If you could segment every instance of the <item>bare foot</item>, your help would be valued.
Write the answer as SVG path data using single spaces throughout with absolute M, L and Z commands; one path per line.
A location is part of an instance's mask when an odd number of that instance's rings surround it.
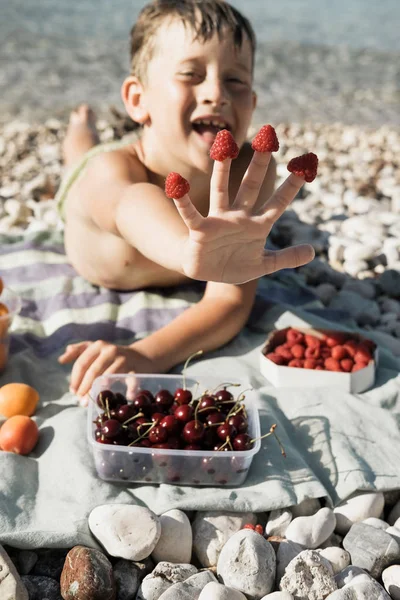
M 92 109 L 86 104 L 82 104 L 71 113 L 68 127 L 66 135 L 62 145 L 63 160 L 66 167 L 76 162 L 90 149 L 100 142 L 96 126 L 96 116 Z

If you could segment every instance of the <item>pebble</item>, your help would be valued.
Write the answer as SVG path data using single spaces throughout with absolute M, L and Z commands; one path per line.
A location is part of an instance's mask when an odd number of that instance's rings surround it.
M 193 575 L 197 574 L 198 571 L 196 567 L 190 564 L 179 564 L 164 562 L 159 562 L 151 573 L 145 576 L 139 588 L 137 596 L 137 600 L 157 600 L 161 594 L 174 584 L 183 582 Z
M 370 517 L 380 518 L 384 507 L 384 497 L 383 493 L 367 492 L 369 493 L 356 493 L 338 506 L 334 508 L 334 513 L 336 517 L 336 526 L 335 531 L 344 536 L 349 530 L 352 524 Z
M 60 579 L 60 586 L 61 594 L 64 600 L 95 600 L 101 597 L 102 600 L 116 600 L 116 586 L 111 564 L 107 557 L 100 551 L 95 549 L 82 546 L 76 546 L 71 549 L 67 555 Z
M 345 568 L 350 564 L 351 560 L 350 554 L 345 550 L 341 548 L 337 547 L 328 547 L 323 549 L 317 549 L 318 553 L 330 562 L 335 575 L 341 571 Z
M 267 524 L 266 525 L 265 531 L 268 536 L 284 536 L 288 526 L 292 520 L 292 514 L 290 510 L 286 509 L 278 509 L 270 512 Z
M 318 547 L 334 532 L 336 524 L 336 518 L 334 512 L 329 508 L 325 507 L 320 509 L 317 513 L 308 517 L 298 517 L 290 523 L 286 530 L 285 537 L 289 540 L 310 549 L 314 549 Z
M 153 570 L 154 565 L 150 559 L 149 559 L 144 563 L 135 562 L 124 559 L 120 559 L 113 565 L 113 572 L 118 594 L 118 600 L 135 600 L 141 582 L 145 576 Z
M 392 565 L 383 570 L 382 575 L 382 581 L 384 586 L 386 590 L 390 595 L 393 600 L 400 600 L 400 565 L 398 564 L 396 565 Z
M 389 534 L 386 531 L 369 526 L 362 523 L 356 523 L 351 526 L 349 531 L 343 540 L 343 546 L 350 554 L 352 564 L 360 567 L 368 571 L 373 578 L 379 578 L 383 570 L 388 566 L 397 560 L 400 560 L 400 544 Z
M 209 582 L 217 582 L 216 578 L 210 570 L 205 570 L 189 577 L 188 579 L 181 583 L 174 584 L 163 593 L 159 598 L 159 600 L 198 600 L 200 593 Z
M 351 584 L 333 593 L 326 597 L 326 600 L 390 600 L 390 596 L 385 591 L 383 587 L 373 580 L 368 581 L 361 581 L 357 583 Z
M 246 596 L 240 592 L 234 589 L 215 582 L 209 582 L 203 589 L 200 594 L 197 600 L 246 600 Z
M 329 561 L 313 550 L 304 550 L 290 562 L 286 569 L 286 571 L 280 582 L 280 590 L 287 591 L 293 595 L 296 600 L 324 600 L 331 593 L 337 589 L 332 567 Z
M 154 549 L 161 535 L 161 525 L 158 517 L 146 507 L 124 504 L 109 504 L 95 507 L 89 515 L 88 522 L 91 531 L 104 547 L 110 555 L 135 561 L 139 561 L 149 556 Z
M 310 516 L 316 513 L 321 507 L 321 501 L 317 498 L 306 498 L 298 504 L 290 507 L 290 509 L 293 518 L 300 517 Z
M 29 600 L 28 592 L 15 566 L 2 546 L 0 544 L 0 596 L 1 600 Z
M 224 545 L 232 535 L 240 530 L 247 522 L 254 525 L 257 523 L 256 516 L 252 513 L 235 513 L 216 511 L 203 512 L 199 511 L 192 523 L 193 539 L 193 549 L 197 558 L 204 567 L 216 567 L 220 553 Z
M 152 553 L 152 557 L 156 563 L 163 561 L 175 563 L 190 563 L 192 551 L 192 529 L 189 519 L 183 511 L 175 509 L 162 514 L 159 518 L 161 526 L 161 535 Z
M 219 556 L 217 567 L 217 573 L 221 581 L 229 587 L 233 587 L 246 595 L 249 600 L 256 600 L 272 591 L 274 586 L 276 567 L 276 558 L 272 545 L 261 535 L 251 530 L 241 530 L 233 535 L 225 544 Z

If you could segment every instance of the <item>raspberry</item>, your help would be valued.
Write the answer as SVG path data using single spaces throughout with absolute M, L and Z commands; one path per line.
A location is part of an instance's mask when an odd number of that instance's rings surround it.
M 249 523 L 248 523 L 244 525 L 243 525 L 242 529 L 249 529 L 254 531 L 255 530 L 255 526 Z
M 293 357 L 298 358 L 303 358 L 305 353 L 305 347 L 301 344 L 295 344 L 291 347 L 291 351 L 293 355 Z
M 300 332 L 295 329 L 291 328 L 290 330 L 289 328 L 286 334 L 286 338 L 287 342 L 295 344 L 298 343 L 302 343 L 304 340 L 304 334 Z
M 290 360 L 288 364 L 289 367 L 302 368 L 303 368 L 304 364 L 304 362 L 303 360 L 298 358 L 293 358 L 295 359 Z
M 319 365 L 318 364 L 315 368 L 315 370 L 325 370 L 323 366 Z
M 348 356 L 347 350 L 341 345 L 337 345 L 333 347 L 332 346 L 331 354 L 332 358 L 333 358 L 340 361 Z
M 189 192 L 190 186 L 187 180 L 183 178 L 180 174 L 171 171 L 168 175 L 165 181 L 165 192 L 168 198 L 172 198 L 179 199 Z
M 265 534 L 264 533 L 264 529 L 261 524 L 257 524 L 255 527 L 255 531 L 261 535 Z
M 348 340 L 343 346 L 346 350 L 347 351 L 349 356 L 352 358 L 354 357 L 358 349 L 358 343 L 354 340 Z
M 359 362 L 357 364 L 356 362 L 352 368 L 352 372 L 354 372 L 362 369 L 368 366 L 367 363 Z
M 312 182 L 315 178 L 317 174 L 318 162 L 318 157 L 313 153 L 311 152 L 294 158 L 288 163 L 287 168 L 289 172 L 293 173 L 298 176 L 304 178 L 306 182 Z
M 324 364 L 326 369 L 332 371 L 336 371 L 341 372 L 342 370 L 339 361 L 331 357 L 326 359 L 325 360 Z
M 321 358 L 325 359 L 331 357 L 331 350 L 329 347 L 325 346 L 320 349 L 320 354 Z
M 213 144 L 210 150 L 210 156 L 213 160 L 222 161 L 228 158 L 234 159 L 238 157 L 239 152 L 239 148 L 236 143 L 232 135 L 228 130 L 225 129 L 218 132 L 216 136 Z
M 291 360 L 293 357 L 292 352 L 287 348 L 286 348 L 282 345 L 275 347 L 275 353 L 276 353 L 281 356 L 286 360 Z
M 343 345 L 346 341 L 346 339 L 347 339 L 345 334 L 340 332 L 330 333 L 326 338 L 325 342 L 327 346 L 332 347 L 339 345 Z
M 372 358 L 371 354 L 369 350 L 365 345 L 361 344 L 358 347 L 356 352 L 354 356 L 354 361 L 357 363 L 364 362 L 368 363 Z
M 318 349 L 321 345 L 321 343 L 319 339 L 314 336 L 310 335 L 311 334 L 306 334 L 305 337 L 305 342 L 306 346 L 313 348 L 318 347 Z
M 274 352 L 269 352 L 271 353 L 266 354 L 266 357 L 273 362 L 278 365 L 285 365 L 286 362 L 284 358 L 278 354 Z
M 340 360 L 340 365 L 343 371 L 347 372 L 351 372 L 353 368 L 354 363 L 352 359 L 348 358 L 343 358 L 345 359 Z
M 317 365 L 318 367 L 317 360 L 313 358 L 306 358 L 304 361 L 304 368 L 309 369 L 316 369 Z
M 321 354 L 321 350 L 319 346 L 314 346 L 316 347 L 307 347 L 305 351 L 305 357 L 308 358 L 316 359 L 320 358 Z
M 252 145 L 252 149 L 258 152 L 266 153 L 267 152 L 275 152 L 279 150 L 279 142 L 274 128 L 270 125 L 264 125 L 259 131 L 253 140 Z

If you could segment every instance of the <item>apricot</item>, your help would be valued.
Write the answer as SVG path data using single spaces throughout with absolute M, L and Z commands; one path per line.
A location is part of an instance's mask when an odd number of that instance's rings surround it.
M 35 388 L 23 383 L 10 383 L 0 387 L 0 414 L 1 414 L 7 417 L 12 417 L 16 415 L 21 415 L 30 416 L 34 414 L 39 400 L 39 394 Z
M 18 454 L 25 455 L 30 453 L 37 444 L 39 437 L 39 431 L 36 422 L 28 416 L 22 415 L 15 415 L 6 420 L 0 429 L 0 448 L 4 451 L 12 452 Z

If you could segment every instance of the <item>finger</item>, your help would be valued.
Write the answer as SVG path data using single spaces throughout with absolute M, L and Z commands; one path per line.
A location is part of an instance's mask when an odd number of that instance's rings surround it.
M 270 151 L 265 153 L 255 152 L 244 176 L 233 205 L 233 208 L 251 209 L 256 202 L 268 168 L 271 157 Z
M 72 368 L 70 383 L 70 389 L 73 393 L 77 393 L 84 378 L 85 374 L 92 364 L 97 358 L 101 352 L 101 346 L 99 343 L 93 342 L 86 349 L 77 359 Z
M 61 364 L 65 364 L 75 360 L 82 354 L 91 343 L 90 341 L 85 341 L 75 344 L 71 344 L 67 346 L 64 352 L 58 359 Z
M 209 214 L 216 213 L 229 208 L 229 183 L 230 169 L 232 161 L 231 159 L 226 159 L 223 161 L 214 161 L 213 170 L 210 185 L 210 207 Z
M 95 379 L 101 375 L 106 374 L 112 374 L 116 372 L 110 368 L 115 360 L 115 354 L 101 353 L 97 357 L 86 371 L 83 376 L 80 384 L 77 390 L 77 395 L 81 396 L 87 394 L 90 390 Z
M 265 251 L 263 262 L 264 275 L 288 268 L 296 268 L 305 264 L 306 264 L 315 258 L 315 253 L 314 248 L 308 244 L 303 244 L 299 245 L 293 246 L 277 251 Z
M 264 207 L 263 212 L 263 220 L 271 222 L 275 222 L 283 213 L 296 196 L 299 191 L 304 184 L 306 180 L 291 173 L 287 178 L 274 193 Z
M 189 195 L 185 194 L 182 198 L 176 199 L 174 197 L 173 201 L 181 217 L 186 225 L 190 229 L 198 229 L 203 221 L 203 218 L 191 201 Z

